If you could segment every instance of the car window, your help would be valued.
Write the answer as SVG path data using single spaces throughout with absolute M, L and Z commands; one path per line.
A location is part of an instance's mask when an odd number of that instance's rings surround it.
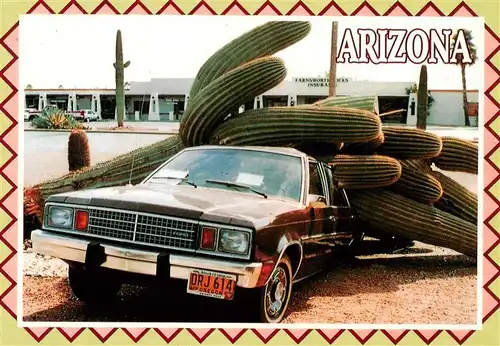
M 309 162 L 309 194 L 319 195 L 320 196 L 324 196 L 323 186 L 322 185 L 319 167 L 318 163 L 313 162 Z
M 222 149 L 199 149 L 185 151 L 170 161 L 148 179 L 147 183 L 162 184 L 179 184 L 178 180 L 187 176 L 188 180 L 202 187 L 238 191 L 237 188 L 211 182 L 206 180 L 213 180 L 229 182 L 249 186 L 268 195 L 273 196 L 291 198 L 299 202 L 302 189 L 302 162 L 300 157 L 265 151 L 221 148 Z M 167 179 L 167 175 L 171 177 L 174 173 L 177 179 Z M 239 189 L 240 192 L 248 192 L 244 189 Z
M 345 195 L 345 191 L 343 189 L 335 188 L 334 187 L 333 194 L 333 202 L 332 204 L 336 206 L 347 207 L 349 206 L 349 204 L 347 200 Z
M 323 166 L 326 176 L 327 180 L 328 192 L 330 205 L 332 205 L 334 200 L 334 192 L 335 188 L 334 184 L 334 180 L 331 168 L 328 165 L 324 164 Z

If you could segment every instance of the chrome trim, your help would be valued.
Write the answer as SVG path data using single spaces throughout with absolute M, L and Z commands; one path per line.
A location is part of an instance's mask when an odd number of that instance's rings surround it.
M 237 275 L 237 287 L 255 288 L 263 265 L 259 262 L 247 263 L 232 262 L 227 260 L 209 259 L 184 255 L 169 254 L 170 278 L 188 280 L 190 268 L 197 269 L 210 270 Z M 31 235 L 32 245 L 35 252 L 74 262 L 85 263 L 86 248 L 90 241 L 43 230 L 34 230 Z M 100 243 L 105 248 L 106 260 L 101 267 L 122 271 L 147 275 L 156 276 L 158 251 L 142 250 Z
M 197 247 L 193 249 L 141 242 L 134 240 L 130 240 L 86 233 L 83 234 L 88 237 L 132 244 L 137 244 L 165 249 L 183 251 L 193 253 L 207 254 L 220 257 L 239 259 L 249 259 L 251 255 L 251 246 L 247 254 L 243 255 L 233 254 L 224 252 L 205 250 L 199 249 L 199 235 L 200 227 L 205 226 L 210 226 L 218 229 L 218 233 L 220 228 L 233 229 L 239 231 L 244 231 L 249 233 L 250 241 L 250 245 L 253 241 L 253 230 L 248 228 L 226 224 L 221 224 L 210 222 L 206 222 L 202 220 L 196 220 L 143 212 L 124 209 L 104 207 L 84 205 L 60 202 L 47 202 L 44 211 L 53 206 L 58 206 L 67 207 L 75 209 L 88 210 L 98 210 L 114 212 L 118 212 L 135 215 L 134 234 L 134 238 L 136 233 L 138 216 L 154 217 L 167 220 L 171 220 L 192 223 L 197 230 L 198 234 L 196 239 Z M 48 226 L 44 220 L 44 230 L 54 231 L 74 235 L 82 234 L 82 232 L 74 229 L 66 229 Z
M 298 273 L 302 263 L 303 255 L 303 248 L 301 242 L 297 240 L 293 240 L 293 241 L 287 243 L 287 244 L 283 249 L 280 254 L 277 260 L 271 273 L 272 274 L 277 267 L 280 261 L 285 253 L 287 248 L 293 245 L 298 244 L 300 249 L 300 256 L 299 263 L 296 270 L 293 274 L 292 279 L 295 278 L 296 274 Z M 271 274 L 264 284 L 265 286 L 268 283 L 272 276 Z

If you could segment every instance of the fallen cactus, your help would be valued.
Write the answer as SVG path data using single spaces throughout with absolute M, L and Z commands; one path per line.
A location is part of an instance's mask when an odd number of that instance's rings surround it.
M 383 230 L 396 236 L 417 240 L 434 245 L 449 248 L 475 258 L 477 254 L 477 225 L 464 220 L 456 216 L 433 207 L 415 201 L 383 188 L 373 189 L 350 191 L 350 200 L 361 218 Z
M 179 133 L 185 146 L 192 146 L 208 144 L 214 130 L 234 108 L 245 103 L 282 82 L 286 76 L 286 69 L 282 60 L 274 56 L 257 59 L 236 68 L 221 76 L 199 92 L 189 103 L 183 116 L 183 120 L 180 125 Z
M 336 107 L 351 108 L 360 109 L 376 113 L 378 113 L 377 96 L 344 96 L 342 97 L 330 97 L 317 101 L 312 105 L 331 107 Z
M 472 223 L 477 224 L 478 204 L 478 196 L 451 178 L 438 171 L 434 171 L 429 173 L 438 180 L 444 189 L 443 197 L 434 204 L 434 207 L 452 214 L 462 219 Z
M 405 161 L 401 161 L 402 171 L 400 179 L 391 186 L 391 190 L 392 190 L 404 196 L 419 202 L 429 205 L 438 201 L 442 197 L 443 191 L 440 182 L 429 173 L 414 168 Z
M 379 117 L 373 113 L 362 110 L 347 108 L 307 106 L 299 107 L 274 107 L 251 110 L 229 119 L 217 128 L 212 137 L 211 144 L 226 145 L 270 145 L 274 146 L 287 145 L 291 143 L 338 143 L 358 143 L 364 141 L 369 141 L 378 137 L 381 131 L 381 122 Z
M 446 171 L 455 171 L 476 174 L 478 173 L 478 144 L 471 141 L 448 136 L 443 136 L 441 139 L 443 144 L 443 148 L 439 155 L 431 161 L 439 168 Z
M 198 71 L 190 91 L 190 99 L 193 99 L 200 91 L 222 75 L 235 68 L 252 60 L 271 55 L 286 48 L 303 39 L 310 33 L 311 25 L 309 22 L 297 21 L 270 21 L 253 29 L 230 42 L 220 49 L 209 58 Z
M 388 157 L 377 155 L 362 155 L 358 156 L 348 155 L 337 155 L 329 164 L 332 168 L 332 172 L 335 179 L 338 183 L 338 186 L 347 189 L 367 189 L 388 186 L 397 182 L 401 175 L 402 168 L 398 160 Z
M 426 159 L 435 157 L 439 155 L 442 149 L 442 145 L 441 138 L 435 134 L 418 129 L 413 128 L 389 127 L 383 127 L 384 141 L 376 150 L 378 154 L 390 156 L 399 159 Z
M 41 216 L 45 199 L 51 195 L 59 193 L 91 188 L 97 188 L 124 185 L 129 182 L 133 184 L 140 182 L 142 180 L 166 160 L 177 153 L 184 148 L 181 141 L 178 136 L 173 136 L 165 140 L 143 147 L 137 149 L 108 161 L 84 168 L 79 171 L 73 172 L 59 178 L 47 181 L 24 189 L 24 209 L 25 215 L 33 215 Z

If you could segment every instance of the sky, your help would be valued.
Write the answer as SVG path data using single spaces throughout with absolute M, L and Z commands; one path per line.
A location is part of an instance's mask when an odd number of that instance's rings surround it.
M 20 22 L 20 82 L 23 87 L 29 84 L 34 88 L 57 88 L 60 84 L 65 88 L 114 88 L 115 37 L 117 28 L 122 31 L 124 61 L 130 60 L 131 64 L 125 71 L 125 81 L 148 81 L 152 78 L 193 78 L 202 65 L 211 55 L 228 42 L 256 26 L 278 18 L 259 16 L 154 16 L 131 15 L 127 16 L 101 15 L 86 16 L 24 15 Z M 323 77 L 330 67 L 331 21 L 337 19 L 339 48 L 346 28 L 353 30 L 369 28 L 409 29 L 420 28 L 427 32 L 433 28 L 438 30 L 466 28 L 472 30 L 480 61 L 466 70 L 468 89 L 481 89 L 483 84 L 484 34 L 484 23 L 481 18 L 369 17 L 281 17 L 280 20 L 306 20 L 311 22 L 312 28 L 309 35 L 297 43 L 275 54 L 284 60 L 288 72 L 287 79 L 295 77 Z M 418 82 L 420 64 L 358 64 L 338 63 L 337 68 L 337 77 L 347 77 L 356 80 L 395 82 Z M 460 67 L 439 63 L 435 65 L 428 65 L 428 89 L 462 89 Z

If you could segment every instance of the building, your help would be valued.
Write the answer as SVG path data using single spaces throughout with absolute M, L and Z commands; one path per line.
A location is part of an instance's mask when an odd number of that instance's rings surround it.
M 168 78 L 166 79 L 152 79 L 148 82 L 131 82 L 125 92 L 126 120 L 157 121 L 179 121 L 189 101 L 189 92 L 193 78 Z M 55 104 L 61 109 L 72 111 L 90 109 L 96 112 L 104 119 L 115 119 L 115 93 L 114 89 L 25 89 L 25 107 L 40 110 L 50 104 Z M 353 80 L 349 78 L 337 78 L 337 96 L 378 96 L 378 113 L 404 108 L 407 112 L 384 121 L 403 123 L 412 122 L 411 115 L 415 113 L 416 95 L 407 93 L 406 89 L 413 86 L 415 82 L 381 82 Z M 328 79 L 319 77 L 297 77 L 286 81 L 242 106 L 240 110 L 277 106 L 291 106 L 313 103 L 328 96 Z M 462 94 L 460 90 L 430 90 L 434 99 L 427 124 L 458 126 L 463 125 Z M 468 98 L 472 117 L 477 116 L 478 90 L 468 91 Z

